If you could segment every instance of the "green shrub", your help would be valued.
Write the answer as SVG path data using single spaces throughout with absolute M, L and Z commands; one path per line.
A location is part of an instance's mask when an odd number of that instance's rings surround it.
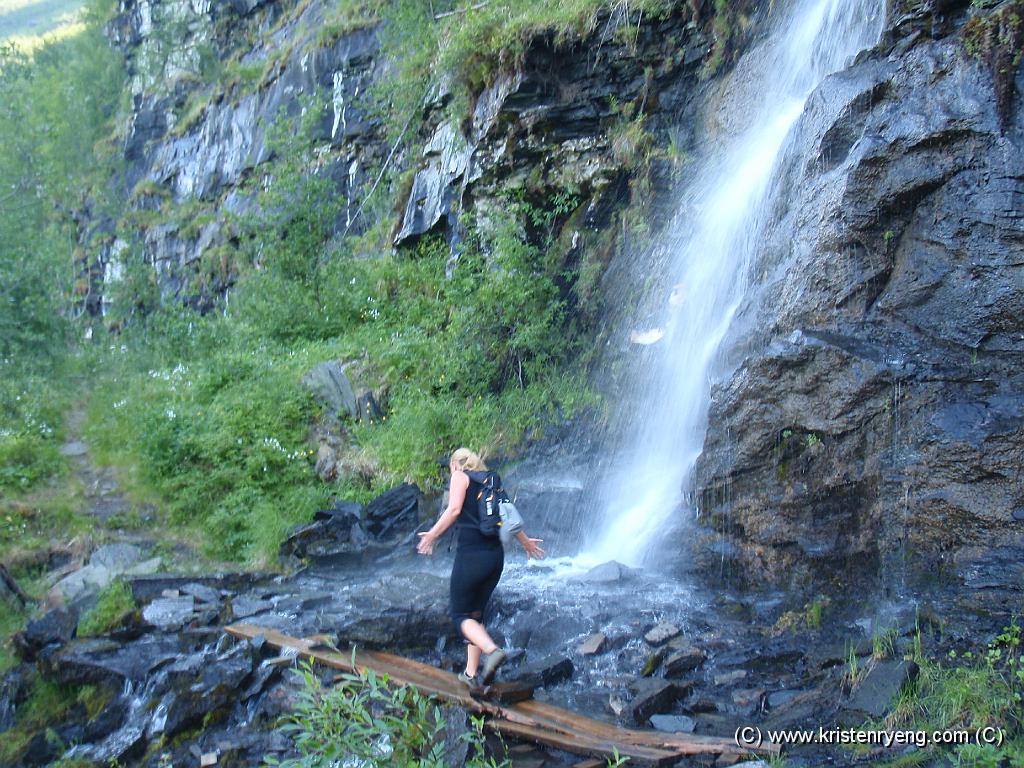
M 342 674 L 331 688 L 324 687 L 310 663 L 306 662 L 298 669 L 303 685 L 298 694 L 294 711 L 285 718 L 281 730 L 290 735 L 302 757 L 282 762 L 272 757 L 265 758 L 267 764 L 293 768 L 319 768 L 350 761 L 366 767 L 417 766 L 424 768 L 443 768 L 446 749 L 454 746 L 446 743 L 446 726 L 448 717 L 466 717 L 464 712 L 441 705 L 411 686 L 392 684 L 386 675 L 378 675 L 371 670 Z M 486 755 L 481 722 L 474 720 L 472 729 L 462 736 L 469 744 L 469 758 L 465 764 L 471 768 L 493 767 L 510 765 L 506 759 L 499 763 Z
M 91 404 L 89 436 L 110 460 L 120 463 L 138 462 L 144 479 L 165 498 L 173 523 L 204 532 L 207 552 L 218 557 L 264 563 L 276 556 L 276 544 L 290 525 L 307 520 L 318 505 L 325 503 L 327 490 L 313 474 L 306 436 L 314 410 L 309 394 L 298 383 L 303 371 L 314 364 L 307 358 L 265 348 L 244 350 L 244 338 L 217 356 L 199 359 L 191 367 L 179 364 L 170 369 L 130 370 L 100 384 Z
M 0 383 L 0 492 L 22 492 L 63 471 L 67 465 L 59 451 L 60 429 L 63 419 L 63 409 L 67 407 L 69 400 L 64 367 L 46 363 L 37 367 L 38 373 L 29 372 L 27 364 L 8 361 L 0 365 L 3 379 Z

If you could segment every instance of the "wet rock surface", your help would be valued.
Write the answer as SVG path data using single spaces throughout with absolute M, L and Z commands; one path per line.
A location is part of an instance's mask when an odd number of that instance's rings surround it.
M 920 586 L 942 579 L 965 586 L 965 600 L 1003 608 L 1019 602 L 1024 535 L 1013 515 L 1021 505 L 1016 469 L 1024 458 L 1024 381 L 1022 377 L 1024 284 L 1020 255 L 1024 247 L 1019 210 L 1024 122 L 1019 110 L 1001 124 L 990 74 L 953 33 L 963 5 L 955 2 L 927 36 L 912 37 L 896 22 L 887 46 L 824 82 L 809 103 L 784 163 L 783 182 L 795 191 L 795 202 L 778 220 L 752 268 L 757 282 L 734 330 L 729 372 L 714 390 L 707 434 L 695 481 L 710 536 L 733 546 L 730 557 L 747 578 L 797 584 L 853 573 Z
M 556 562 L 529 565 L 511 554 L 485 622 L 510 653 L 498 681 L 530 680 L 536 697 L 608 721 L 675 732 L 728 736 L 741 724 L 777 727 L 837 726 L 884 716 L 916 670 L 900 657 L 911 649 L 920 626 L 922 647 L 935 648 L 978 632 L 983 623 L 939 626 L 919 618 L 942 611 L 910 602 L 879 606 L 873 598 L 826 613 L 820 628 L 790 626 L 791 606 L 777 595 L 722 595 L 709 605 L 691 585 L 637 569 L 628 581 L 575 582 L 566 576 L 587 571 Z M 383 552 L 368 551 L 360 558 L 313 558 L 292 576 L 279 576 L 143 577 L 138 583 L 143 624 L 137 634 L 70 640 L 60 614 L 41 618 L 37 633 L 49 640 L 39 651 L 38 668 L 47 678 L 64 685 L 92 684 L 110 692 L 110 701 L 97 718 L 74 715 L 66 725 L 75 745 L 61 753 L 39 738 L 26 747 L 23 764 L 69 757 L 156 767 L 151 746 L 160 741 L 176 744 L 168 753 L 191 764 L 207 753 L 241 762 L 291 754 L 291 742 L 272 727 L 295 701 L 297 659 L 284 657 L 259 639 L 238 643 L 197 619 L 208 608 L 295 636 L 323 634 L 339 642 L 387 648 L 454 671 L 464 663 L 463 648 L 448 619 L 448 552 L 430 559 L 414 556 L 411 542 Z M 25 665 L 10 672 L 0 687 L 0 726 L 11 721 L 25 693 Z M 888 658 L 872 658 L 878 636 L 888 638 Z M 585 653 L 584 642 L 603 636 L 602 653 Z M 850 684 L 848 673 L 851 653 L 862 673 Z M 812 766 L 827 753 L 809 749 L 804 756 Z M 651 649 L 652 628 L 663 643 Z M 539 757 L 561 766 L 557 756 Z

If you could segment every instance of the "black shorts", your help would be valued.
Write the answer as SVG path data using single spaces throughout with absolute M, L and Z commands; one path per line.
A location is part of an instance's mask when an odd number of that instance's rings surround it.
M 474 548 L 461 548 L 457 550 L 450 581 L 450 612 L 455 627 L 461 633 L 461 622 L 468 618 L 482 622 L 484 609 L 502 574 L 504 562 L 504 549 L 499 545 L 498 547 Z

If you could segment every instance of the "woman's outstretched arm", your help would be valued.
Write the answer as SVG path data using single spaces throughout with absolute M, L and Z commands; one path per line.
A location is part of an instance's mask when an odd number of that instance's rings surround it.
M 545 554 L 544 550 L 538 546 L 544 540 L 530 538 L 524 531 L 520 530 L 516 535 L 517 539 L 526 551 L 528 558 L 534 558 L 539 559 L 543 558 Z
M 417 545 L 417 552 L 426 555 L 432 554 L 435 543 L 448 529 L 454 523 L 461 511 L 469 484 L 469 477 L 462 471 L 456 471 L 452 473 L 449 489 L 449 499 L 447 507 L 429 531 L 419 533 L 420 540 Z

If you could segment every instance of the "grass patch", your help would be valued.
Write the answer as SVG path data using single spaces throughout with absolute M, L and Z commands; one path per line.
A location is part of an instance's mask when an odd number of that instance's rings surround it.
M 888 718 L 879 726 L 890 729 L 905 728 L 929 732 L 942 731 L 965 731 L 972 735 L 985 728 L 1003 732 L 1001 744 L 985 744 L 972 737 L 971 743 L 945 747 L 932 744 L 914 754 L 883 764 L 891 767 L 932 763 L 944 756 L 948 764 L 981 768 L 1024 767 L 1024 667 L 1022 663 L 1022 629 L 1016 620 L 984 649 L 958 654 L 952 652 L 944 659 L 928 659 L 921 654 L 919 642 L 915 644 L 913 656 L 920 669 L 915 686 L 904 690 Z
M 0 764 L 13 765 L 17 763 L 17 758 L 38 733 L 45 730 L 52 724 L 62 722 L 67 714 L 78 704 L 77 691 L 54 684 L 37 675 L 34 680 L 32 688 L 26 700 L 18 709 L 13 727 L 3 734 L 4 738 L 0 740 Z
M 100 592 L 97 604 L 83 616 L 79 622 L 77 630 L 78 635 L 84 637 L 95 636 L 107 633 L 121 625 L 126 617 L 134 612 L 137 608 L 129 586 L 121 580 L 115 580 Z
M 0 676 L 20 662 L 15 655 L 10 640 L 14 633 L 21 629 L 27 616 L 27 612 L 14 599 L 8 599 L 0 602 Z

